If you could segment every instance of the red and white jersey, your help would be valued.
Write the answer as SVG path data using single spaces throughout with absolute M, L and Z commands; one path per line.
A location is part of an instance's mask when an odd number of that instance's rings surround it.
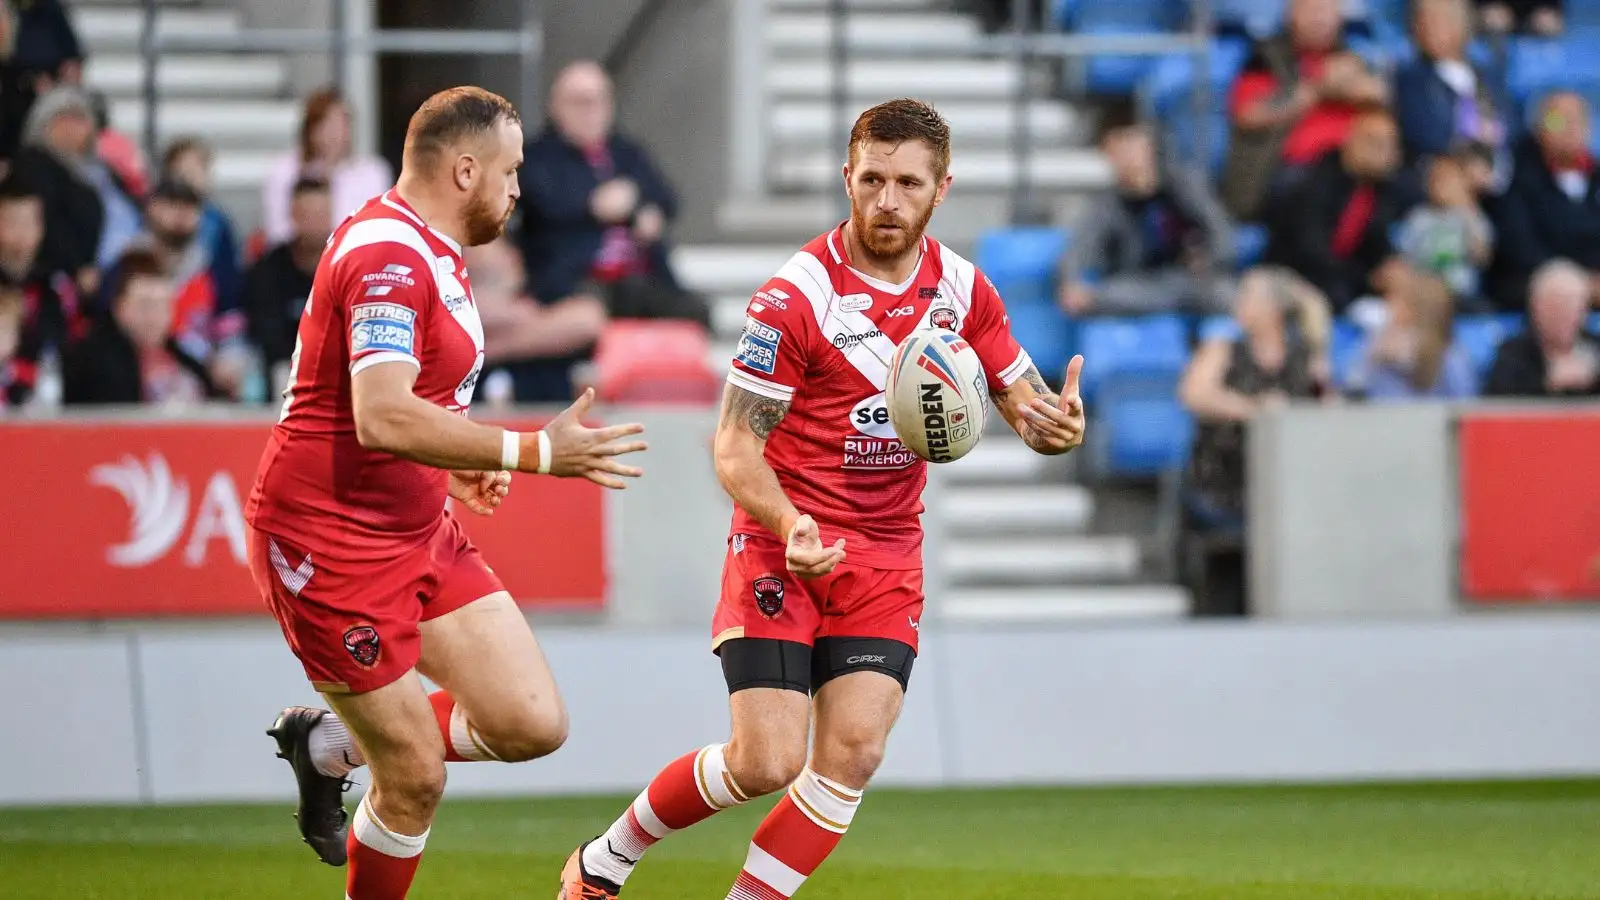
M 447 471 L 363 448 L 357 439 L 351 400 L 352 376 L 373 365 L 394 362 L 418 367 L 414 394 L 449 411 L 466 415 L 484 362 L 482 327 L 458 243 L 431 228 L 392 190 L 366 204 L 337 228 L 322 255 L 300 323 L 281 415 L 269 439 L 246 510 L 248 520 L 263 531 L 291 537 L 314 552 L 336 545 L 340 553 L 393 552 L 395 545 L 424 540 L 443 513 L 447 500 Z
M 844 537 L 849 561 L 879 568 L 920 567 L 922 497 L 927 465 L 901 443 L 890 424 L 884 395 L 890 362 L 900 341 L 919 326 L 932 325 L 956 330 L 974 348 L 985 369 L 991 391 L 1006 388 L 1030 370 L 1033 361 L 1012 336 L 1002 300 L 989 280 L 970 262 L 925 236 L 918 265 L 906 282 L 894 286 L 853 269 L 843 253 L 842 226 L 811 241 L 753 296 L 728 381 L 736 387 L 790 404 L 789 412 L 767 442 L 765 457 L 794 506 L 817 519 L 825 544 Z M 736 507 L 730 534 L 762 535 L 764 526 Z

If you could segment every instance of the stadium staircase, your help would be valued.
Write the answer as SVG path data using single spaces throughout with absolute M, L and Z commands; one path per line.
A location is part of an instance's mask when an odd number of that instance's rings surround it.
M 279 54 L 168 52 L 157 64 L 156 78 L 161 98 L 157 113 L 158 145 L 183 134 L 202 134 L 218 148 L 215 170 L 217 199 L 243 222 L 258 220 L 260 184 L 271 160 L 291 147 L 299 123 L 299 106 L 292 89 L 292 59 Z M 142 97 L 145 68 L 140 46 L 143 13 L 141 0 L 70 0 L 70 13 L 90 56 L 85 72 L 85 84 L 106 94 L 112 124 L 138 141 L 144 139 L 145 113 Z M 162 0 L 156 27 L 165 35 L 200 36 L 236 33 L 246 27 L 246 17 L 240 3 L 223 0 Z
M 935 600 L 938 615 L 967 621 L 1018 622 L 1068 619 L 1169 618 L 1186 614 L 1186 592 L 1151 580 L 1145 537 L 1132 528 L 1109 528 L 1095 491 L 1073 479 L 1074 464 L 1040 458 L 1007 434 L 996 434 L 956 466 L 935 467 L 928 503 L 929 552 L 949 578 L 950 589 Z M 840 143 L 833 111 L 830 0 L 769 0 L 764 90 L 769 108 L 768 195 L 733 198 L 718 213 L 724 244 L 679 247 L 675 261 L 681 280 L 715 298 L 715 365 L 727 366 L 751 290 L 772 274 L 800 244 L 840 216 Z M 933 101 L 951 122 L 956 135 L 956 189 L 933 221 L 938 237 L 970 256 L 981 232 L 1005 222 L 1016 168 L 1012 150 L 1016 107 L 1010 97 L 1024 78 L 1034 79 L 1036 97 L 1051 97 L 1052 70 L 1023 70 L 1011 59 L 976 56 L 962 45 L 981 32 L 976 19 L 935 0 L 846 0 L 852 62 L 846 73 L 851 109 L 905 94 Z M 1050 202 L 1104 183 L 1107 173 L 1097 154 L 1085 148 L 1090 126 L 1080 109 L 1065 101 L 1040 98 L 1027 109 L 1036 147 L 1030 167 L 1034 196 Z M 928 44 L 929 53 L 917 58 L 873 58 L 872 45 L 895 39 Z

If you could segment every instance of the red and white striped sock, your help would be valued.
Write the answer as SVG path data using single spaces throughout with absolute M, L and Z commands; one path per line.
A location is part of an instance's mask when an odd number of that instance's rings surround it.
M 757 829 L 749 848 L 744 868 L 727 896 L 727 900 L 788 900 L 834 849 L 847 830 L 859 806 L 863 792 L 818 775 L 807 767 Z
M 464 709 L 458 706 L 447 691 L 438 691 L 428 696 L 446 747 L 446 762 L 477 761 L 503 761 L 487 744 L 484 738 L 468 720 Z
M 638 861 L 651 846 L 672 832 L 690 827 L 722 810 L 748 802 L 748 798 L 735 782 L 727 768 L 725 757 L 726 744 L 716 744 L 683 756 L 666 766 L 604 834 L 584 848 L 583 864 L 586 871 L 620 885 L 629 877 Z
M 427 830 L 416 836 L 402 835 L 389 830 L 372 811 L 369 793 L 359 804 L 347 838 L 348 862 L 346 900 L 403 900 L 414 878 L 428 834 Z

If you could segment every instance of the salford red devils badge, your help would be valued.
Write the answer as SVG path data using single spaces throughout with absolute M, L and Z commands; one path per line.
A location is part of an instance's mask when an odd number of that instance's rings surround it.
M 343 638 L 346 649 L 359 664 L 365 667 L 370 667 L 376 664 L 381 654 L 380 638 L 376 630 L 372 625 L 358 625 L 350 628 L 345 632 Z
M 752 584 L 755 602 L 759 610 L 769 618 L 775 617 L 783 608 L 785 587 L 781 578 L 775 575 L 765 575 L 755 579 Z

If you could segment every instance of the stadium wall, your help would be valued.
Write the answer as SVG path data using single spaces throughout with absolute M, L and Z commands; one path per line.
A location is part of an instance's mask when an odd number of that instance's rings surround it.
M 1104 628 L 1033 627 L 1025 630 L 932 627 L 879 783 L 900 785 L 967 785 L 1546 776 L 1600 773 L 1600 709 L 1592 701 L 1592 685 L 1600 681 L 1600 618 L 1575 615 L 1469 618 L 1400 624 L 1233 623 Z M 246 621 L 208 627 L 13 628 L 0 635 L 0 680 L 11 686 L 11 725 L 0 743 L 0 804 L 180 802 L 287 799 L 291 783 L 262 732 L 281 705 L 317 702 L 270 622 Z M 668 758 L 727 735 L 724 692 L 707 631 L 545 627 L 540 634 L 572 713 L 572 738 L 557 755 L 531 764 L 454 764 L 450 790 L 457 795 L 505 795 L 637 790 Z

